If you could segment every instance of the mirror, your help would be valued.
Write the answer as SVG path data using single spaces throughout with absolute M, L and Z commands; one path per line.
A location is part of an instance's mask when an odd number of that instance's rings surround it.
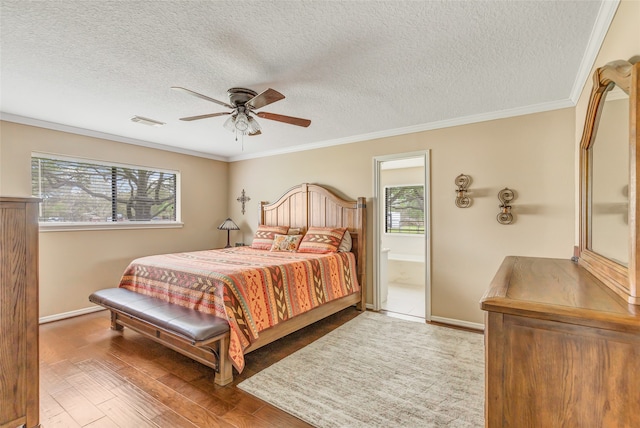
M 639 137 L 637 127 L 639 111 L 638 106 L 640 80 L 640 62 L 635 57 L 628 61 L 620 60 L 609 63 L 595 71 L 593 85 L 580 147 L 580 249 L 579 263 L 629 303 L 640 305 L 637 283 L 638 275 L 638 210 L 636 193 L 638 181 L 637 164 Z
M 629 149 L 629 96 L 617 86 L 609 84 L 609 88 L 603 95 L 604 102 L 600 116 L 596 135 L 590 149 L 592 170 L 591 179 L 592 216 L 590 218 L 590 240 L 587 244 L 587 248 L 627 267 L 629 262 L 628 239 L 629 234 L 628 213 Z

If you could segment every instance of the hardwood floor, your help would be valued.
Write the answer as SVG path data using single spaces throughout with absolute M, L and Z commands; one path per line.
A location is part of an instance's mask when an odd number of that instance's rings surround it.
M 359 313 L 352 307 L 246 355 L 246 367 L 242 374 L 234 373 L 235 377 L 233 384 L 222 387 L 214 384 L 212 370 L 125 328 L 124 332 L 112 331 L 109 327 L 109 313 L 105 311 L 40 325 L 40 422 L 44 428 L 62 427 L 66 428 L 79 427 L 101 428 L 106 427 L 257 427 L 310 427 L 306 423 L 240 390 L 236 385 L 244 379 L 276 362 L 348 321 Z

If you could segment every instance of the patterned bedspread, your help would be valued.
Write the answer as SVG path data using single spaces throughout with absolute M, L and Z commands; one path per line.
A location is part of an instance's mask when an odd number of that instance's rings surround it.
M 258 338 L 259 332 L 335 299 L 355 293 L 360 289 L 355 272 L 355 258 L 353 253 L 337 253 L 325 254 L 274 252 L 243 247 L 169 254 L 144 257 L 135 260 L 126 268 L 119 286 L 139 293 L 160 298 L 166 301 L 212 314 L 228 320 L 230 325 L 230 340 L 229 355 L 234 366 L 240 373 L 244 367 L 244 350 Z

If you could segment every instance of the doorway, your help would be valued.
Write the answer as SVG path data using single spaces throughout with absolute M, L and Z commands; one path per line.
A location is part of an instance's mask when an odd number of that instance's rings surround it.
M 383 310 L 393 313 L 422 318 L 429 321 L 431 317 L 430 292 L 430 215 L 429 151 L 390 155 L 374 158 L 374 192 L 377 202 L 374 212 L 374 293 L 373 300 L 374 310 Z

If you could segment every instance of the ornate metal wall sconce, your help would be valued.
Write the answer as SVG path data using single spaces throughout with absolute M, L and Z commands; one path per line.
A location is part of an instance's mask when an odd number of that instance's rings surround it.
M 508 204 L 514 199 L 514 192 L 506 187 L 498 193 L 498 198 L 501 203 L 499 207 L 500 207 L 501 211 L 497 216 L 497 221 L 501 224 L 507 225 L 512 223 L 513 219 L 513 215 L 511 213 L 512 206 Z
M 462 208 L 468 208 L 471 204 L 471 199 L 467 194 L 471 179 L 468 175 L 461 174 L 455 178 L 455 183 L 457 187 L 455 203 L 457 207 Z

